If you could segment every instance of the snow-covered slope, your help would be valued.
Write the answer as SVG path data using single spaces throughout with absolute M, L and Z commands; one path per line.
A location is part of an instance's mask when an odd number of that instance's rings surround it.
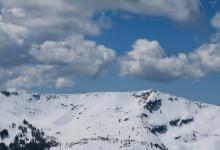
M 218 106 L 205 104 L 198 102 L 191 101 L 154 90 L 118 93 L 112 92 L 64 95 L 50 94 L 38 94 L 30 92 L 9 89 L 0 93 L 0 131 L 7 130 L 8 136 L 0 138 L 0 143 L 7 145 L 16 141 L 16 135 L 21 138 L 27 143 L 30 142 L 33 135 L 33 130 L 40 131 L 47 141 L 52 138 L 57 144 L 52 144 L 51 149 L 84 150 L 96 150 L 100 149 L 107 150 L 164 150 L 220 150 L 220 107 Z

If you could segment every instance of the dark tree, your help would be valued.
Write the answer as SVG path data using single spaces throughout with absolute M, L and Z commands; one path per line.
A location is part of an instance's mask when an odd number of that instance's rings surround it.
M 6 143 L 0 143 L 0 150 L 9 150 L 9 148 L 4 144 Z
M 0 136 L 2 140 L 9 137 L 9 134 L 7 129 L 2 129 L 4 130 L 0 131 Z

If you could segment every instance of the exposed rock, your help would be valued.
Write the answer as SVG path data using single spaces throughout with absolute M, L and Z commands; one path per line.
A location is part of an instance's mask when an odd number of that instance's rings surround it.
M 144 108 L 148 110 L 152 113 L 154 111 L 155 111 L 159 110 L 162 105 L 162 103 L 161 99 L 154 99 L 156 100 L 151 101 L 153 100 L 148 101 L 144 107 Z

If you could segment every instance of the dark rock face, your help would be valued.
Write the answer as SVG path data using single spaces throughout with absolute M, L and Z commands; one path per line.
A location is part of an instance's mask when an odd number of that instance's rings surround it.
M 173 98 L 175 97 L 169 97 L 168 100 L 171 101 L 177 101 L 179 99 L 177 97 Z
M 189 133 L 185 135 L 179 136 L 174 137 L 175 140 L 177 140 L 185 142 L 190 142 L 198 140 L 197 139 L 197 137 L 208 137 L 212 135 L 210 134 L 202 134 L 195 131 L 191 132 L 193 133 Z
M 40 94 L 33 94 L 32 96 L 34 100 L 40 100 L 40 96 L 41 98 Z
M 148 103 L 147 101 L 146 105 L 143 107 L 148 110 L 152 113 L 154 111 L 155 111 L 159 110 L 162 105 L 162 103 L 161 99 L 157 99 L 153 101 L 151 99 Z
M 167 148 L 162 144 L 160 145 L 156 143 L 157 144 L 152 144 L 151 147 L 155 147 L 160 149 L 161 150 L 168 150 L 168 148 Z
M 154 134 L 158 134 L 156 133 L 163 134 L 167 132 L 167 125 L 156 125 L 151 128 L 148 129 Z
M 178 118 L 178 119 L 173 120 L 168 123 L 172 126 L 179 126 L 179 127 L 183 125 L 188 124 L 192 122 L 193 122 L 194 119 L 193 118 L 189 118 L 183 119 Z
M 10 92 L 9 92 L 5 90 L 0 92 L 7 97 L 11 96 L 10 95 Z
M 132 97 L 133 96 L 137 98 L 140 98 L 144 100 L 148 100 L 149 96 L 153 93 L 157 93 L 157 91 L 158 90 L 154 89 L 146 92 L 144 92 L 140 94 L 133 93 Z
M 179 121 L 180 123 L 180 118 L 173 120 L 168 123 L 172 126 L 178 126 Z
M 191 121 L 192 123 L 194 119 L 192 118 L 188 118 L 186 119 L 182 119 L 180 123 L 180 127 L 181 126 L 185 124 L 189 124 Z
M 141 118 L 148 118 L 148 115 L 144 113 L 142 113 L 141 116 Z
M 19 94 L 16 92 L 10 92 L 6 90 L 4 90 L 0 92 L 1 93 L 7 97 L 11 96 L 12 95 L 18 96 L 17 95 Z

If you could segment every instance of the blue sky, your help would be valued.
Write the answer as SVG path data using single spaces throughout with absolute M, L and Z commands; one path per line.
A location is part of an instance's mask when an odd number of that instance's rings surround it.
M 180 24 L 171 20 L 162 17 L 142 16 L 133 16 L 128 20 L 124 20 L 119 17 L 121 16 L 114 16 L 111 18 L 113 23 L 113 27 L 109 30 L 105 30 L 101 36 L 93 37 L 91 38 L 112 48 L 117 50 L 118 54 L 123 55 L 131 48 L 131 44 L 138 38 L 147 38 L 153 40 L 158 40 L 164 48 L 168 55 L 177 54 L 180 52 L 188 53 L 203 43 L 209 40 L 214 31 L 209 22 L 214 15 L 218 8 L 213 7 L 208 2 L 203 2 L 204 14 L 204 20 L 200 20 L 200 22 L 193 24 Z M 211 103 L 220 103 L 220 95 L 219 91 L 220 87 L 220 74 L 212 74 L 208 76 L 197 81 L 191 80 L 179 80 L 168 83 L 153 82 L 144 80 L 134 77 L 125 77 L 121 78 L 116 75 L 107 76 L 105 79 L 104 76 L 101 80 L 93 82 L 89 82 L 89 87 L 83 92 L 90 91 L 122 91 L 139 90 L 151 88 L 156 88 L 162 91 L 167 92 L 189 98 L 189 99 L 198 100 Z M 84 82 L 84 87 L 86 86 L 88 81 Z M 103 87 L 102 83 L 107 81 L 107 82 Z M 81 90 L 74 89 L 80 92 Z M 95 87 L 95 90 L 92 89 Z
M 165 92 L 195 100 L 216 104 L 220 103 L 220 60 L 220 2 L 217 0 L 184 0 L 180 2 L 174 0 L 168 1 L 155 0 L 155 2 L 145 1 L 127 1 L 123 0 L 119 3 L 116 1 L 103 1 L 95 0 L 86 2 L 78 1 L 69 2 L 65 0 L 61 1 L 56 1 L 48 0 L 40 2 L 36 0 L 26 3 L 22 0 L 20 1 L 11 0 L 0 2 L 0 76 L 1 88 L 22 88 L 47 93 L 55 92 L 60 93 L 90 92 L 97 91 L 127 91 L 142 90 L 156 88 Z M 53 10 L 49 8 L 58 8 Z

